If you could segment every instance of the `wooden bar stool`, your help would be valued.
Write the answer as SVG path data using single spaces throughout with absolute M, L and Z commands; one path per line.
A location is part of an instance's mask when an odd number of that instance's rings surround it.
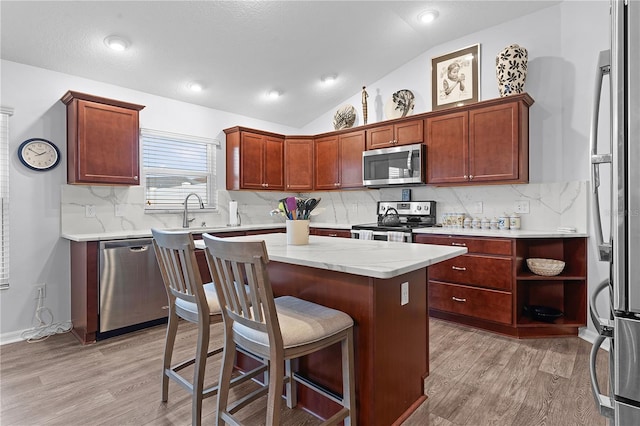
M 217 238 L 208 234 L 203 234 L 210 271 L 221 301 L 225 332 L 223 363 L 219 383 L 217 423 L 221 422 L 236 425 L 241 423 L 232 414 L 267 392 L 267 425 L 278 425 L 279 421 L 283 384 L 286 384 L 287 405 L 291 408 L 296 405 L 296 383 L 306 386 L 343 406 L 340 410 L 323 424 L 334 424 L 344 420 L 344 425 L 356 425 L 356 415 L 353 338 L 353 319 L 346 313 L 290 296 L 274 298 L 266 267 L 269 260 L 264 241 L 239 242 Z M 343 397 L 325 391 L 306 379 L 299 378 L 291 369 L 291 360 L 314 352 L 339 342 L 341 346 Z M 234 386 L 231 379 L 236 349 L 245 349 L 269 361 L 269 384 L 228 405 L 229 389 Z M 248 286 L 238 286 L 236 282 L 245 282 Z
M 192 425 L 201 425 L 202 399 L 215 395 L 218 391 L 218 384 L 205 388 L 204 380 L 207 357 L 223 352 L 222 346 L 209 352 L 210 325 L 223 322 L 219 300 L 213 283 L 203 284 L 196 260 L 194 243 L 191 233 L 182 231 L 167 231 L 152 229 L 154 249 L 166 289 L 169 303 L 169 313 L 163 360 L 162 385 L 162 401 L 167 402 L 169 379 L 174 380 L 192 395 Z M 172 356 L 180 318 L 198 325 L 196 353 L 194 357 L 172 366 Z M 266 370 L 266 366 L 234 379 L 239 382 L 253 377 Z M 193 380 L 189 380 L 179 373 L 179 371 L 194 364 Z

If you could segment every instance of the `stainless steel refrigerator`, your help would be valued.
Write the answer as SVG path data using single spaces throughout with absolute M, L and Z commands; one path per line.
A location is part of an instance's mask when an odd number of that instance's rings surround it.
M 609 51 L 601 52 L 596 81 L 591 133 L 591 156 L 593 195 L 593 214 L 599 259 L 610 264 L 610 277 L 601 283 L 591 297 L 590 314 L 599 335 L 594 344 L 591 354 L 591 379 L 595 399 L 601 413 L 611 419 L 610 423 L 616 425 L 640 425 L 640 0 L 611 0 L 611 46 Z M 610 96 L 610 152 L 600 153 L 598 149 L 598 121 L 602 83 L 607 73 L 609 77 Z M 609 338 L 609 380 L 607 396 L 602 393 L 596 375 L 595 360 L 599 347 Z M 610 204 L 600 199 L 600 166 L 606 164 L 610 172 Z M 596 308 L 597 295 L 609 292 L 609 312 L 602 316 Z M 610 212 L 610 239 L 604 242 L 602 229 L 601 212 Z

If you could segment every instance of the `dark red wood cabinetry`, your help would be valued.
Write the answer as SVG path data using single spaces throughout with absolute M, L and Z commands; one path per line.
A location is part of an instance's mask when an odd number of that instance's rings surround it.
M 427 184 L 452 184 L 527 183 L 529 178 L 528 110 L 533 101 L 528 95 L 524 94 L 485 102 L 447 112 L 431 115 L 426 117 L 427 159 Z
M 250 189 L 257 190 L 284 190 L 284 137 L 271 133 L 255 131 L 237 127 L 224 130 L 227 136 L 226 179 L 228 190 Z
M 60 100 L 67 105 L 67 164 L 68 168 L 67 178 L 68 184 L 125 185 L 139 185 L 139 112 L 144 106 L 99 97 L 69 90 Z
M 391 124 L 372 128 L 366 130 L 366 150 L 392 147 L 398 145 L 404 145 L 418 143 L 422 143 L 424 139 L 423 122 L 425 121 L 421 118 L 419 119 L 405 120 Z
M 309 191 L 313 190 L 314 162 L 314 142 L 312 137 L 285 138 L 284 162 L 285 182 L 286 191 Z
M 357 188 L 363 187 L 362 170 L 362 153 L 365 149 L 365 131 L 354 131 L 315 139 L 314 166 L 315 173 L 314 190 L 327 190 Z
M 431 316 L 481 328 L 517 337 L 541 337 L 559 335 L 577 335 L 578 328 L 586 325 L 586 300 L 587 290 L 586 239 L 581 237 L 561 238 L 530 238 L 472 237 L 453 235 L 417 234 L 414 239 L 417 243 L 464 246 L 468 249 L 468 254 L 431 266 L 428 271 L 429 311 Z M 547 277 L 531 274 L 526 265 L 526 259 L 533 257 L 551 258 L 566 261 L 565 269 L 559 276 Z M 563 317 L 552 322 L 533 321 L 524 311 L 525 305 L 541 305 L 558 309 L 564 313 Z

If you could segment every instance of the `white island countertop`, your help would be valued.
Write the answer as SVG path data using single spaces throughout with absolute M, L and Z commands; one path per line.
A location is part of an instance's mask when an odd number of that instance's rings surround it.
M 269 259 L 273 261 L 348 273 L 358 275 L 386 279 L 407 273 L 467 253 L 467 248 L 434 245 L 340 238 L 317 236 L 310 236 L 308 245 L 286 245 L 286 234 L 282 233 L 227 238 L 230 240 L 245 241 L 265 240 Z M 197 248 L 204 248 L 204 242 L 198 239 L 195 243 Z

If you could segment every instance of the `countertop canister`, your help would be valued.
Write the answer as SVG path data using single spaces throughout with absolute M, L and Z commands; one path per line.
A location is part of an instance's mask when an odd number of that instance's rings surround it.
M 286 220 L 286 227 L 287 245 L 305 245 L 309 244 L 309 230 L 310 220 Z
M 521 217 L 515 213 L 509 216 L 509 223 L 510 229 L 517 230 L 521 229 Z

